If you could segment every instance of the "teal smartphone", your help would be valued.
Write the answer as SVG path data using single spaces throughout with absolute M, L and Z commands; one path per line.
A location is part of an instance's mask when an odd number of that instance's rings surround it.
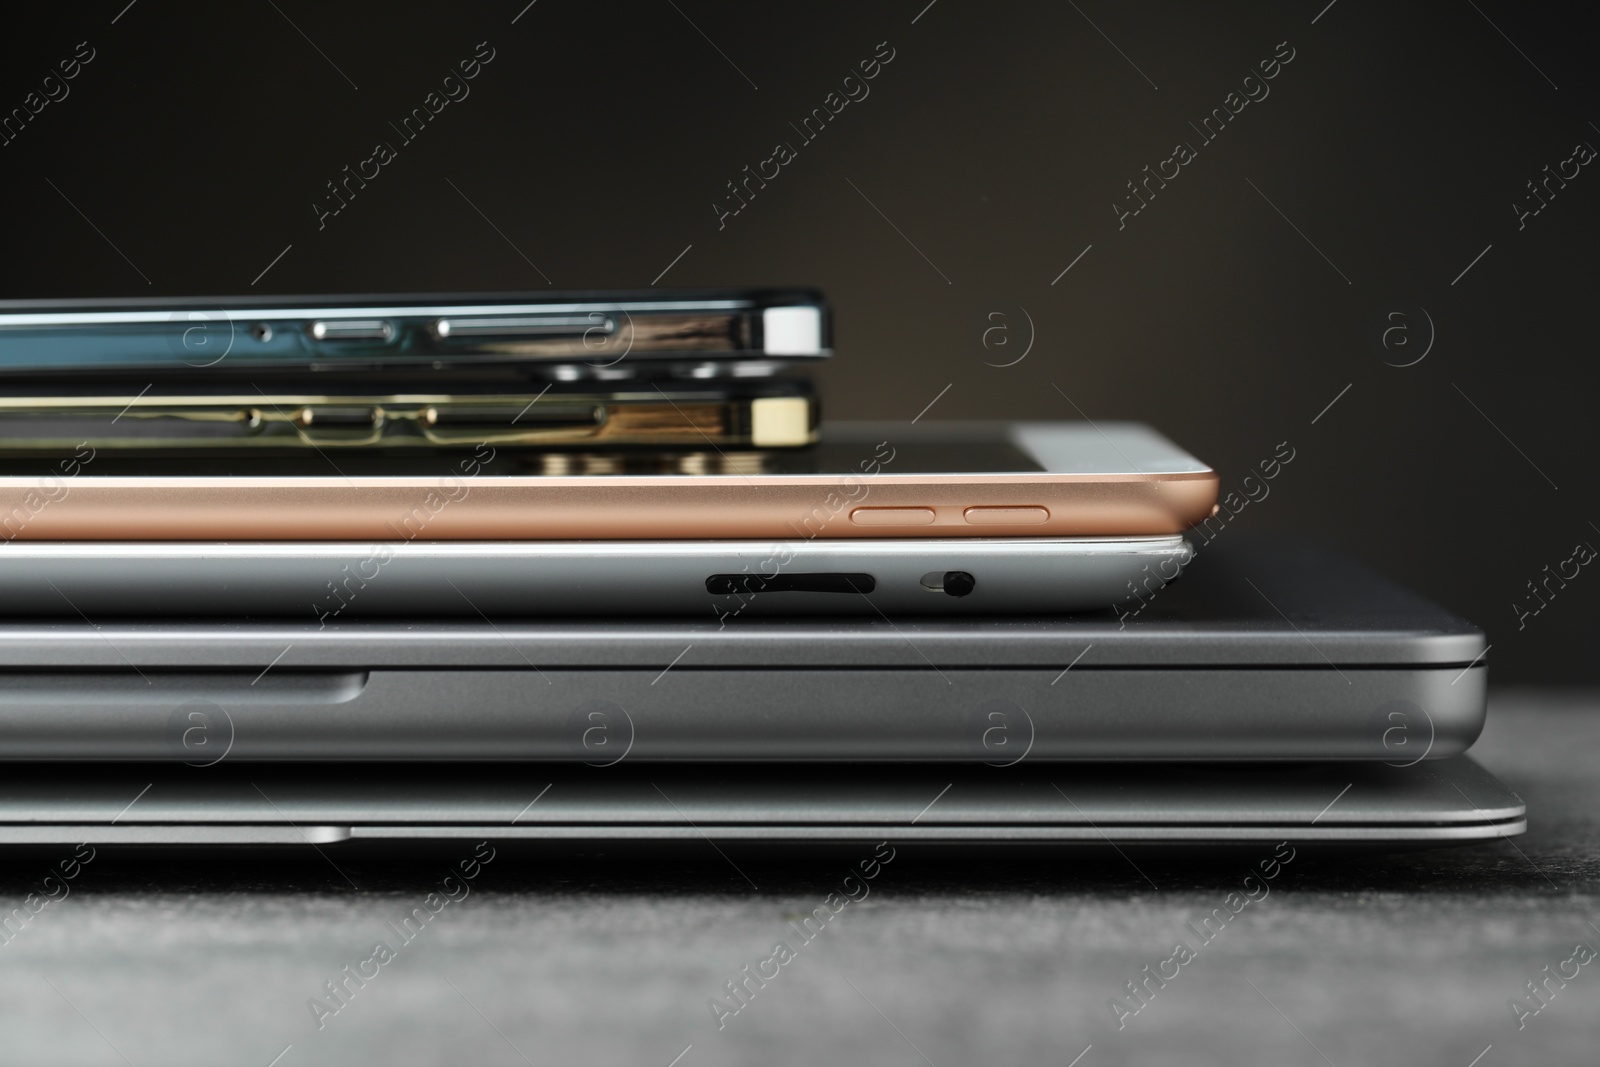
M 743 290 L 480 294 L 442 294 L 39 301 L 0 301 L 0 375 L 119 371 L 186 374 L 208 367 L 219 371 L 322 370 L 498 364 L 523 366 L 554 381 L 659 376 L 690 377 L 760 376 L 790 362 L 819 359 L 829 355 L 830 331 L 827 308 L 819 293 L 809 290 Z

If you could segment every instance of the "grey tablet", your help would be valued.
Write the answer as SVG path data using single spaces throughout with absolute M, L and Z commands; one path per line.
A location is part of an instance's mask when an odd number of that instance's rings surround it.
M 411 765 L 248 765 L 229 761 L 206 769 L 162 764 L 89 769 L 75 764 L 10 768 L 0 784 L 0 844 L 330 844 L 366 840 L 480 839 L 849 842 L 1240 844 L 1254 842 L 1463 843 L 1519 834 L 1526 830 L 1523 801 L 1467 757 L 1400 768 L 1371 763 L 1280 766 L 1053 766 L 1031 762 L 1007 768 L 913 764 L 893 766 L 653 766 L 628 762 L 605 768 L 535 764 L 426 767 Z
M 1137 537 L 798 539 L 791 541 L 254 542 L 12 542 L 0 545 L 0 584 L 6 615 L 82 616 L 263 615 L 319 623 L 367 616 L 428 615 L 436 618 L 523 615 L 679 615 L 720 621 L 762 615 L 826 614 L 951 615 L 1056 612 L 1098 609 L 1149 594 L 1180 573 L 1191 552 L 1182 535 Z
M 1477 737 L 1485 713 L 1484 637 L 1465 621 L 1339 557 L 1293 546 L 1225 542 L 1221 534 L 1175 583 L 1117 610 L 1069 616 L 920 619 L 876 615 L 851 618 L 533 619 L 261 621 L 73 619 L 0 624 L 0 760 L 562 760 L 593 763 L 662 760 L 956 760 L 990 764 L 1070 760 L 1374 760 L 1402 764 L 1457 755 Z

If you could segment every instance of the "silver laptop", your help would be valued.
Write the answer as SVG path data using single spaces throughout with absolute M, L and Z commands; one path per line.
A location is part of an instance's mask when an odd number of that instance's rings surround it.
M 0 844 L 119 845 L 339 845 L 353 842 L 455 839 L 564 841 L 877 842 L 1203 845 L 1290 841 L 1381 845 L 1453 845 L 1521 834 L 1526 828 L 1524 802 L 1466 756 L 1400 767 L 1377 763 L 1290 765 L 1055 765 L 1026 761 L 1007 767 L 960 765 L 708 765 L 392 764 L 252 765 L 227 761 L 213 766 L 36 764 L 7 768 L 0 789 Z
M 527 618 L 282 620 L 71 618 L 0 623 L 0 760 L 170 760 L 176 762 L 336 760 L 762 761 L 1190 761 L 1371 760 L 1404 763 L 1458 756 L 1478 737 L 1486 710 L 1485 643 L 1478 628 L 1348 561 L 1307 547 L 1204 543 L 1183 578 L 1120 609 L 1075 615 L 937 618 L 855 617 L 694 619 Z

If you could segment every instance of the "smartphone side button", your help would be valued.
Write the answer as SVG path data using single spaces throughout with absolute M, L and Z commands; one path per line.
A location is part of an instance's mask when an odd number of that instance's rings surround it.
M 1047 522 L 1050 514 L 1047 508 L 1040 506 L 975 506 L 966 508 L 963 515 L 968 524 L 993 524 L 1016 525 L 1041 524 Z
M 319 341 L 359 341 L 374 340 L 384 342 L 391 341 L 395 335 L 394 325 L 386 320 L 329 320 L 311 322 L 307 330 L 312 339 Z
M 851 522 L 857 525 L 884 526 L 928 525 L 935 523 L 936 516 L 933 509 L 917 507 L 861 507 L 853 510 L 850 514 Z

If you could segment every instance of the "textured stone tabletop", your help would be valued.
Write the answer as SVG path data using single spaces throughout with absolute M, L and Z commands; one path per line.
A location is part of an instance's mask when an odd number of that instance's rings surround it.
M 1476 758 L 1528 801 L 1531 827 L 1526 837 L 1457 849 L 1374 855 L 1301 846 L 1260 898 L 1204 943 L 1191 932 L 1271 849 L 1202 856 L 1092 848 L 1067 852 L 896 846 L 861 900 L 846 904 L 808 941 L 800 924 L 872 850 L 690 845 L 667 849 L 552 849 L 491 843 L 474 862 L 472 843 L 422 850 L 134 851 L 102 848 L 50 888 L 56 898 L 0 943 L 0 1063 L 297 1065 L 442 1062 L 637 1065 L 767 1063 L 969 1064 L 1430 1063 L 1461 1065 L 1594 1063 L 1600 1029 L 1600 963 L 1585 960 L 1600 943 L 1600 822 L 1596 815 L 1600 695 L 1497 692 Z M 71 850 L 9 849 L 0 880 L 4 914 L 20 907 Z M 445 893 L 444 875 L 463 861 L 479 863 L 466 889 Z M 434 892 L 428 924 L 395 929 Z M 1166 964 L 1181 939 L 1194 958 Z M 1137 979 L 1148 993 L 1142 1005 L 1124 986 Z M 726 992 L 731 980 L 749 990 L 741 1003 Z

